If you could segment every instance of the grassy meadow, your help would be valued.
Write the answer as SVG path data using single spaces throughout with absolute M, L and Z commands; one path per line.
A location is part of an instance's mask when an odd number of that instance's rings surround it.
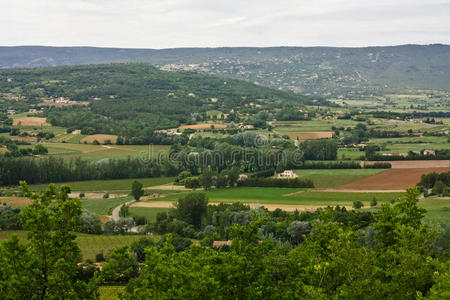
M 295 205 L 314 206 L 320 206 L 351 205 L 355 201 L 361 201 L 368 206 L 370 202 L 374 197 L 380 202 L 390 201 L 401 197 L 405 193 L 395 192 L 329 192 L 310 189 L 286 188 L 271 188 L 249 187 L 210 190 L 205 192 L 210 202 L 224 202 L 229 203 L 236 202 L 266 204 Z M 176 201 L 184 194 L 173 194 L 166 197 L 157 199 L 152 199 L 152 201 Z
M 77 233 L 76 241 L 81 250 L 83 262 L 88 259 L 94 261 L 96 254 L 103 252 L 105 256 L 106 255 L 115 248 L 127 245 L 130 245 L 144 236 L 140 235 L 105 235 L 87 234 Z M 16 231 L 0 231 L 0 241 L 9 238 L 12 234 L 16 234 L 22 239 L 26 239 L 27 231 L 14 230 Z
M 130 216 L 135 217 L 144 217 L 150 222 L 155 222 L 157 214 L 161 212 L 168 212 L 172 209 L 170 208 L 160 208 L 140 207 L 130 207 L 129 210 Z
M 124 179 L 101 180 L 79 181 L 57 183 L 57 185 L 68 184 L 72 189 L 72 191 L 83 192 L 126 192 L 128 193 L 131 189 L 132 182 L 136 180 L 142 183 L 144 188 L 149 187 L 161 185 L 173 182 L 175 178 L 173 177 L 154 177 L 150 178 Z M 49 184 L 36 184 L 34 185 L 30 185 L 31 189 L 37 191 L 43 191 Z

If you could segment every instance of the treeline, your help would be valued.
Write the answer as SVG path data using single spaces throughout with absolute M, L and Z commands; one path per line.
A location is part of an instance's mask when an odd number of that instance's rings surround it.
M 434 149 L 435 153 L 434 155 L 430 154 L 424 154 L 423 151 L 420 153 L 416 153 L 411 151 L 410 150 L 406 156 L 395 156 L 391 155 L 387 156 L 379 154 L 375 154 L 370 156 L 369 159 L 372 160 L 377 161 L 381 161 L 414 160 L 446 160 L 450 159 L 450 149 L 441 149 L 439 150 L 435 150 Z
M 298 178 L 266 178 L 250 177 L 244 180 L 243 180 L 238 183 L 239 186 L 252 187 L 269 187 L 290 188 L 314 188 L 314 184 L 312 180 L 308 179 Z
M 393 119 L 402 119 L 402 120 L 414 118 L 450 118 L 450 112 L 439 111 L 435 112 L 434 111 L 426 112 L 415 112 L 417 111 L 404 113 L 396 112 L 376 111 L 371 113 L 372 116 L 376 118 Z
M 417 185 L 423 191 L 425 196 L 434 195 L 441 195 L 446 196 L 450 195 L 450 189 L 449 191 L 450 183 L 450 171 L 446 172 L 440 173 L 433 172 L 428 174 L 424 174 L 421 176 L 421 180 Z M 427 191 L 431 188 L 431 192 Z
M 152 160 L 144 162 L 137 158 L 131 158 L 119 160 L 111 159 L 106 159 L 101 161 L 95 162 L 90 161 L 79 158 L 72 159 L 67 161 L 61 158 L 50 157 L 46 158 L 36 159 L 26 157 L 18 158 L 12 158 L 4 156 L 0 156 L 0 185 L 17 185 L 19 181 L 24 180 L 31 184 L 42 183 L 105 179 L 139 178 L 146 177 L 174 176 L 179 173 L 176 168 L 167 162 L 157 162 Z
M 299 149 L 303 151 L 305 156 L 306 160 L 337 160 L 337 154 L 338 146 L 337 141 L 329 139 L 319 139 L 317 140 L 307 140 L 299 145 Z
M 326 162 L 328 161 L 321 162 L 323 161 L 306 161 L 299 165 L 299 169 L 357 169 L 361 168 L 361 165 L 359 161 L 334 161 Z

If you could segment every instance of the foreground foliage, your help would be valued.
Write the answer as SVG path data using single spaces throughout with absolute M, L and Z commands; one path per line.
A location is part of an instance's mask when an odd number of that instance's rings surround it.
M 22 221 L 24 229 L 28 230 L 27 243 L 22 243 L 16 235 L 2 243 L 0 247 L 0 292 L 2 299 L 89 299 L 97 297 L 95 277 L 89 284 L 77 279 L 78 268 L 77 264 L 80 260 L 80 251 L 75 241 L 76 236 L 72 231 L 77 228 L 81 215 L 81 202 L 77 199 L 68 199 L 69 187 L 63 186 L 58 191 L 55 185 L 50 185 L 44 194 L 32 193 L 26 184 L 22 183 L 23 193 L 35 201 L 22 212 Z
M 445 278 L 448 278 L 448 270 L 443 262 L 446 259 L 434 250 L 433 243 L 439 233 L 421 222 L 424 211 L 417 207 L 418 190 L 409 190 L 406 198 L 393 205 L 385 204 L 376 216 L 376 222 L 370 227 L 360 231 L 338 222 L 333 222 L 328 211 L 324 211 L 320 217 L 313 222 L 313 227 L 309 237 L 303 236 L 305 240 L 292 250 L 274 239 L 261 241 L 258 232 L 265 221 L 263 216 L 247 226 L 235 224 L 228 228 L 233 241 L 229 250 L 223 248 L 219 251 L 194 245 L 188 250 L 180 252 L 176 251 L 169 238 L 163 248 L 150 247 L 145 250 L 146 260 L 139 276 L 128 284 L 123 299 L 183 299 L 188 298 L 219 299 L 290 299 L 294 298 L 311 299 L 415 299 L 429 294 L 432 299 L 443 297 L 446 289 Z

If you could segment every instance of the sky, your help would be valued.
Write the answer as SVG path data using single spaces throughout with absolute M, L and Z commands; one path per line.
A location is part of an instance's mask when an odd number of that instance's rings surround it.
M 0 46 L 35 45 L 60 46 L 89 46 L 135 48 L 215 47 L 230 46 L 372 46 L 382 45 L 450 43 L 450 0 L 270 0 L 81 0 L 0 0 Z

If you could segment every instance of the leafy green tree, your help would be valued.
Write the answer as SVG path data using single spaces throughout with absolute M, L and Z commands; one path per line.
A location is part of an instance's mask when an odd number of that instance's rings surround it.
M 133 181 L 131 190 L 131 194 L 137 202 L 140 198 L 141 197 L 144 195 L 143 184 L 135 180 L 136 181 Z
M 107 262 L 102 269 L 101 276 L 104 282 L 111 283 L 126 283 L 132 278 L 138 276 L 138 266 L 135 255 L 129 251 L 129 246 L 124 246 L 115 249 L 110 255 L 107 259 Z
M 188 177 L 184 179 L 184 185 L 186 188 L 195 189 L 200 187 L 200 182 L 198 177 Z
M 84 233 L 94 234 L 98 234 L 102 232 L 102 229 L 100 220 L 99 216 L 93 213 L 87 211 L 83 211 L 83 212 L 80 219 L 80 231 Z
M 122 205 L 119 211 L 119 215 L 121 218 L 125 218 L 128 217 L 129 213 L 129 206 L 125 204 L 123 205 Z
M 362 201 L 357 201 L 353 202 L 353 205 L 352 205 L 354 209 L 359 209 L 363 207 L 364 205 Z
M 204 193 L 190 193 L 185 196 L 180 198 L 176 204 L 176 213 L 177 217 L 186 222 L 193 225 L 196 229 L 200 228 L 202 224 L 202 220 L 206 213 L 208 204 L 208 199 Z
M 95 278 L 88 283 L 77 279 L 78 263 L 81 259 L 81 253 L 75 241 L 76 235 L 72 232 L 78 229 L 81 215 L 81 204 L 79 199 L 69 199 L 66 192 L 71 189 L 57 189 L 55 185 L 50 185 L 44 193 L 32 193 L 26 183 L 21 182 L 23 193 L 33 200 L 32 204 L 25 208 L 22 214 L 23 227 L 28 231 L 27 243 L 22 244 L 16 236 L 2 243 L 0 250 L 0 290 L 3 299 L 96 299 L 98 295 L 96 284 L 99 281 Z
M 214 180 L 213 176 L 215 175 L 213 171 L 212 171 L 210 167 L 206 167 L 208 168 L 204 168 L 199 178 L 200 185 L 206 190 L 210 189 L 213 185 L 214 184 Z

